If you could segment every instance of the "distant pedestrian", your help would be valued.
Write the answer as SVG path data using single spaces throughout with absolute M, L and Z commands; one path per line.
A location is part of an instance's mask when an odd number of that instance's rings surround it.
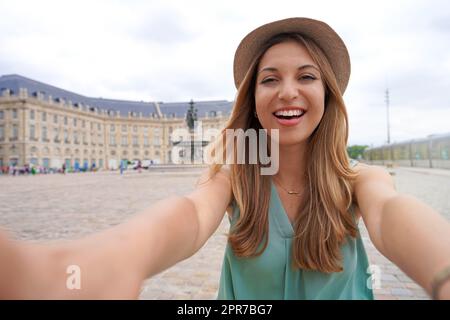
M 62 169 L 62 174 L 65 174 L 66 168 L 65 162 L 64 164 L 63 162 Z
M 124 166 L 124 161 L 121 161 L 120 164 L 120 174 L 122 175 L 123 174 Z

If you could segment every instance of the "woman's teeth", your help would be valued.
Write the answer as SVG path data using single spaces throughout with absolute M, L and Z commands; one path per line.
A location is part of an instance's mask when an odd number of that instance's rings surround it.
M 296 118 L 301 116 L 305 113 L 302 110 L 298 109 L 294 110 L 288 110 L 278 111 L 274 113 L 275 116 L 279 118 L 285 119 L 286 118 Z

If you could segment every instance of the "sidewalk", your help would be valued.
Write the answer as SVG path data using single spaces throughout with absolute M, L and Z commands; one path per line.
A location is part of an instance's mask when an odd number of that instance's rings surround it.
M 419 173 L 433 175 L 440 175 L 450 177 L 450 170 L 446 169 L 428 168 L 408 167 L 395 167 L 392 169 L 397 170 L 407 170 L 407 171 Z

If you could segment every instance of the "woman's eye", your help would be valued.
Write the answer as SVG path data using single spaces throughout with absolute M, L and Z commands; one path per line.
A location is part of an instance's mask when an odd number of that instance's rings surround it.
M 310 80 L 310 81 L 318 79 L 314 76 L 312 75 L 302 75 L 300 78 L 300 80 Z
M 270 82 L 274 82 L 276 79 L 272 78 L 265 78 L 267 79 L 263 79 L 261 82 L 261 84 L 270 83 Z

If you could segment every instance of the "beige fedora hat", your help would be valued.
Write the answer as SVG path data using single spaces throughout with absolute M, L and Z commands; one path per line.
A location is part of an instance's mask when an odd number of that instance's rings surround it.
M 236 87 L 238 89 L 255 56 L 260 50 L 264 43 L 277 34 L 286 33 L 298 33 L 313 40 L 323 51 L 330 63 L 335 75 L 342 95 L 347 87 L 350 75 L 350 58 L 346 47 L 343 41 L 335 31 L 328 25 L 321 21 L 308 18 L 296 17 L 276 21 L 263 25 L 252 31 L 242 39 L 235 53 L 234 62 L 234 79 Z

